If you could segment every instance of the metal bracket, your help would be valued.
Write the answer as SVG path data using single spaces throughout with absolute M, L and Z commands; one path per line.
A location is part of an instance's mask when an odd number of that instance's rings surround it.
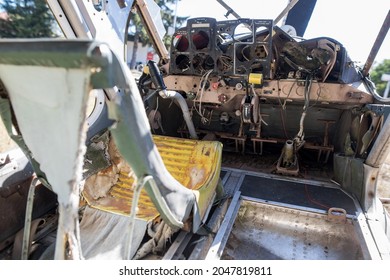
M 345 224 L 347 220 L 347 214 L 345 209 L 332 207 L 328 210 L 327 219 L 330 222 L 340 224 Z

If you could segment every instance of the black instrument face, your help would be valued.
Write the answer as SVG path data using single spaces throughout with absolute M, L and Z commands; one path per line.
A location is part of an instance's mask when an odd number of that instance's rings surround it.
M 241 19 L 236 20 L 218 21 L 212 18 L 197 18 L 188 20 L 187 26 L 177 31 L 173 36 L 171 51 L 171 57 L 170 74 L 202 76 L 211 70 L 213 75 L 226 76 L 247 76 L 251 73 L 261 73 L 266 78 L 270 77 L 272 57 L 272 38 L 273 20 L 267 20 Z
M 235 77 L 246 80 L 252 74 L 260 74 L 264 80 L 281 79 L 304 79 L 308 76 L 315 80 L 331 82 L 350 83 L 360 80 L 360 76 L 355 68 L 350 67 L 351 60 L 342 44 L 334 39 L 326 37 L 313 38 L 308 40 L 291 35 L 282 28 L 272 24 L 274 20 L 258 19 L 244 19 L 217 21 L 213 18 L 196 18 L 187 20 L 187 26 L 180 29 L 174 33 L 171 48 L 170 75 L 204 76 L 207 74 L 220 77 Z

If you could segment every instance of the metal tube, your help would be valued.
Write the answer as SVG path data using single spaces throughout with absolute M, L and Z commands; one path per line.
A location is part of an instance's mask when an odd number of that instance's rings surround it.
M 138 206 L 139 197 L 142 189 L 146 182 L 150 180 L 154 180 L 152 176 L 146 176 L 143 178 L 139 179 L 134 190 L 133 198 L 132 200 L 131 209 L 129 217 L 129 221 L 127 233 L 127 238 L 125 248 L 125 258 L 126 260 L 130 260 L 132 258 L 131 254 L 132 244 L 133 235 L 134 231 L 136 215 Z
M 189 112 L 188 106 L 183 96 L 177 92 L 175 91 L 159 91 L 160 96 L 164 98 L 170 98 L 175 100 L 178 102 L 181 109 L 183 113 L 183 116 L 190 134 L 191 139 L 198 139 L 193 122 L 191 116 Z
M 217 2 L 223 6 L 227 11 L 227 12 L 225 16 L 226 17 L 228 17 L 229 14 L 232 14 L 235 18 L 240 19 L 241 17 L 229 6 L 222 0 L 217 0 Z
M 38 178 L 34 178 L 30 184 L 30 188 L 28 193 L 26 209 L 25 216 L 24 232 L 23 233 L 22 252 L 21 259 L 23 260 L 27 260 L 28 258 L 29 250 L 31 241 L 30 240 L 30 235 L 32 219 L 32 213 L 35 194 L 35 190 L 37 182 L 39 181 Z
M 370 69 L 377 54 L 385 38 L 390 27 L 390 10 L 389 10 L 385 19 L 379 32 L 372 48 L 365 64 L 363 68 L 362 75 L 367 78 Z
M 154 46 L 160 57 L 165 63 L 169 61 L 170 57 L 169 53 L 164 44 L 160 38 L 158 34 L 157 28 L 155 23 L 153 20 L 145 0 L 135 0 L 135 4 L 139 12 L 140 16 L 147 28 L 146 29 Z
M 176 30 L 177 22 L 177 12 L 178 4 L 178 0 L 175 0 L 175 11 L 173 25 L 173 32 L 177 31 Z
M 286 7 L 278 16 L 274 21 L 275 26 L 295 5 L 299 0 L 292 0 Z
M 291 140 L 287 140 L 285 143 L 284 149 L 283 160 L 283 165 L 285 166 L 289 166 L 293 164 L 294 160 L 294 149 L 293 144 L 295 143 Z

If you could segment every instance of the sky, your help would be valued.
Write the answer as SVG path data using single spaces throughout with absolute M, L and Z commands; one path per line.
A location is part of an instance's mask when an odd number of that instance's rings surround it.
M 318 0 L 305 33 L 304 38 L 309 39 L 317 37 L 331 37 L 338 41 L 346 48 L 351 59 L 359 64 L 364 64 L 375 41 L 382 25 L 390 8 L 390 0 Z M 225 3 L 229 6 L 242 17 L 262 19 L 275 19 L 288 4 L 288 0 L 225 0 Z M 177 16 L 202 17 L 212 17 L 218 20 L 226 20 L 225 16 L 226 10 L 215 0 L 179 0 L 177 6 Z M 389 31 L 376 57 L 374 65 L 386 59 L 390 59 L 390 33 Z M 235 19 L 232 15 L 227 19 Z

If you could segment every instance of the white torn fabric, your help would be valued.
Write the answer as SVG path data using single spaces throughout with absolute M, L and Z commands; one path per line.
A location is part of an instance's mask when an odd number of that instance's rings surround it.
M 79 248 L 78 226 L 79 184 L 82 177 L 82 168 L 85 151 L 85 141 L 87 128 L 86 119 L 86 106 L 88 98 L 87 93 L 90 89 L 90 69 L 86 67 L 82 69 L 40 66 L 38 62 L 36 66 L 22 65 L 13 65 L 5 64 L 0 66 L 0 76 L 8 91 L 19 129 L 27 146 L 35 159 L 39 164 L 53 190 L 57 194 L 59 205 L 59 217 L 56 246 L 55 259 L 62 259 L 69 258 L 76 259 L 82 259 L 82 253 Z M 68 243 L 69 254 L 65 253 L 66 243 Z
M 154 225 L 149 223 L 148 229 L 148 233 L 152 238 L 148 241 L 144 243 L 133 258 L 135 260 L 142 259 L 150 254 L 157 254 L 161 253 L 165 251 L 167 242 L 171 239 L 172 235 L 178 230 L 173 229 L 164 222 L 162 221 L 159 223 Z
M 80 225 L 81 245 L 85 259 L 104 260 L 123 260 L 125 253 L 125 246 L 129 221 L 127 217 L 120 215 L 110 213 L 86 206 Z M 135 224 L 131 248 L 132 248 L 131 256 L 133 256 L 139 247 L 144 237 L 147 227 L 147 222 L 139 219 L 135 219 Z
M 73 69 L 33 66 L 21 66 L 7 65 L 0 68 L 0 75 L 7 88 L 18 125 L 24 140 L 36 160 L 40 165 L 54 191 L 58 194 L 58 201 L 65 205 L 69 204 L 69 198 L 71 194 L 79 195 L 73 188 L 73 183 L 81 180 L 83 157 L 85 150 L 84 140 L 87 128 L 85 121 L 86 115 L 85 111 L 88 97 L 85 93 L 89 90 L 90 69 Z M 19 80 L 23 77 L 23 83 Z

